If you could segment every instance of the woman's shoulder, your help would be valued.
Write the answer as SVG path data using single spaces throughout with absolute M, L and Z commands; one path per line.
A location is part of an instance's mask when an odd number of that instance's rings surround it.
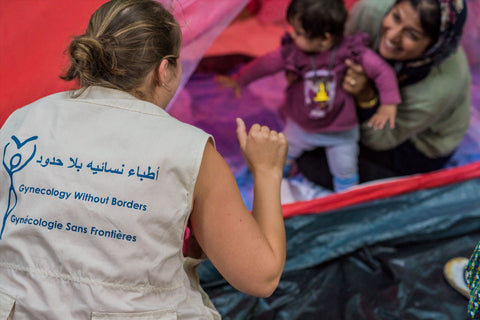
M 444 99 L 445 95 L 465 94 L 469 94 L 471 78 L 470 71 L 467 58 L 462 47 L 459 47 L 454 53 L 439 65 L 432 68 L 428 76 L 414 85 L 406 86 L 405 89 L 407 92 L 414 93 L 417 95 L 429 95 L 434 100 Z
M 45 106 L 48 106 L 52 104 L 52 102 L 69 99 L 71 96 L 71 91 L 64 91 L 50 94 L 40 98 L 25 105 L 21 107 L 16 109 L 10 116 L 10 117 L 22 115 L 26 115 L 30 110 L 41 108 L 45 111 Z
M 470 73 L 468 60 L 463 47 L 459 46 L 456 51 L 436 67 L 433 68 L 432 73 L 437 75 L 438 77 L 445 78 L 448 82 L 448 78 L 463 79 L 470 78 Z
M 383 18 L 393 3 L 393 0 L 362 0 L 355 3 L 349 14 L 349 16 L 345 28 L 345 34 L 352 35 L 360 31 L 368 33 L 374 43 L 377 38 Z
M 455 53 L 438 66 L 434 67 L 427 77 L 417 83 L 405 86 L 401 88 L 402 103 L 399 107 L 408 118 L 418 115 L 418 119 L 424 116 L 437 119 L 442 118 L 445 123 L 446 121 L 455 122 L 456 127 L 463 127 L 468 125 L 468 117 L 470 106 L 470 93 L 471 77 L 467 60 L 463 51 L 460 47 Z
M 352 10 L 356 10 L 363 9 L 361 10 L 375 11 L 379 12 L 381 11 L 385 12 L 394 4 L 394 0 L 358 0 L 354 5 L 352 9 Z

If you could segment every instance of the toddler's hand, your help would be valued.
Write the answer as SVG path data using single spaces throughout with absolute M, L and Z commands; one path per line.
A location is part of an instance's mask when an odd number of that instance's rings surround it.
M 376 113 L 370 118 L 368 123 L 370 127 L 372 127 L 377 130 L 379 129 L 383 129 L 387 121 L 390 123 L 390 128 L 392 129 L 395 127 L 396 105 L 380 105 Z
M 284 134 L 271 130 L 266 126 L 261 126 L 255 123 L 247 134 L 246 128 L 243 120 L 237 117 L 237 135 L 241 150 L 249 168 L 254 175 L 259 172 L 263 173 L 268 172 L 272 172 L 280 178 L 282 177 L 283 168 L 285 164 L 288 147 L 288 143 Z
M 230 88 L 234 89 L 235 95 L 238 99 L 240 97 L 241 93 L 241 88 L 239 84 L 231 77 L 223 75 L 219 75 L 214 78 L 214 81 L 224 88 Z

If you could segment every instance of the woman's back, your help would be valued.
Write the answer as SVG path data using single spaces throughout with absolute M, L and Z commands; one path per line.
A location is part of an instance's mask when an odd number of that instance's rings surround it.
M 0 135 L 0 144 L 5 145 L 4 164 L 12 170 L 2 170 L 0 181 L 11 181 L 9 193 L 0 192 L 0 208 L 7 208 L 5 227 L 0 242 L 0 264 L 6 270 L 0 274 L 1 290 L 17 299 L 15 315 L 21 318 L 75 319 L 89 318 L 91 312 L 132 312 L 140 310 L 158 311 L 173 310 L 180 318 L 207 319 L 218 317 L 218 313 L 209 306 L 204 306 L 196 278 L 192 274 L 195 260 L 184 258 L 182 253 L 183 235 L 192 206 L 192 198 L 195 182 L 209 135 L 200 130 L 177 121 L 155 105 L 138 100 L 126 93 L 98 87 L 90 87 L 80 97 L 71 99 L 66 92 L 45 98 L 16 112 L 6 123 Z

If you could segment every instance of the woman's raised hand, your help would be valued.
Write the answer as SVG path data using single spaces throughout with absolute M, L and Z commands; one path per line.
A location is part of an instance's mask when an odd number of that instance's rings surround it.
M 240 147 L 254 178 L 254 194 L 251 212 L 246 208 L 232 172 L 224 160 L 211 143 L 207 143 L 195 188 L 192 214 L 190 219 L 193 233 L 204 252 L 227 281 L 237 289 L 247 294 L 264 297 L 270 296 L 276 288 L 282 274 L 286 257 L 286 241 L 281 202 L 281 189 L 282 175 L 288 144 L 284 134 L 256 124 L 251 127 L 248 134 L 243 119 L 237 119 L 237 134 Z
M 266 126 L 261 126 L 258 124 L 253 124 L 248 133 L 248 135 L 244 121 L 237 117 L 237 135 L 241 150 L 249 168 L 254 175 L 258 172 L 267 172 L 271 169 L 281 177 L 286 158 L 288 147 L 288 143 L 284 134 L 271 130 Z

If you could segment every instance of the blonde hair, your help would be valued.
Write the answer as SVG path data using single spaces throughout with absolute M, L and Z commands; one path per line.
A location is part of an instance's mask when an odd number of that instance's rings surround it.
M 158 67 L 163 59 L 167 59 L 172 66 L 176 66 L 181 44 L 181 30 L 173 15 L 169 12 L 159 3 L 153 0 L 113 0 L 106 3 L 96 10 L 90 19 L 85 34 L 75 37 L 69 46 L 68 51 L 71 64 L 68 70 L 61 78 L 67 81 L 76 79 L 82 87 L 99 86 L 122 90 L 128 92 L 140 87 L 149 72 Z

